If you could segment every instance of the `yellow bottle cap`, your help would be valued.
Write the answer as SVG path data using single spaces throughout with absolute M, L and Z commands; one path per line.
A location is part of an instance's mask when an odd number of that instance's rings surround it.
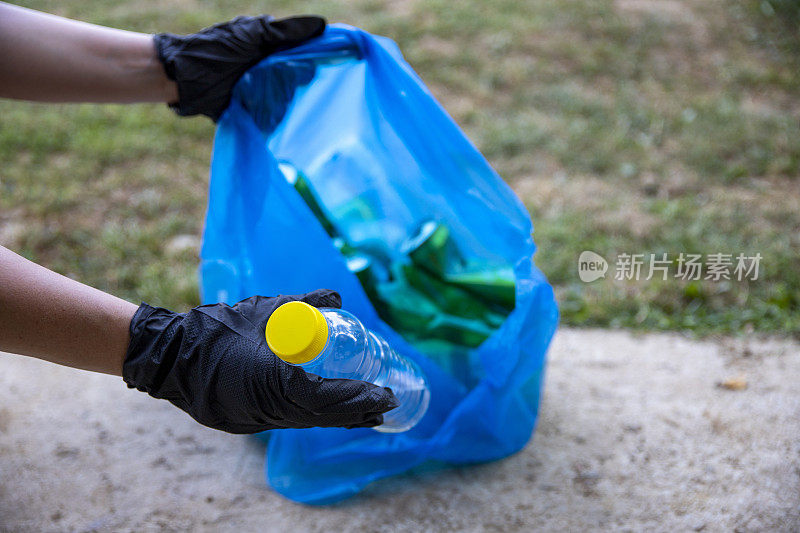
M 302 364 L 313 360 L 325 347 L 328 335 L 328 327 L 327 322 L 321 312 L 316 308 L 306 303 L 298 301 L 293 301 L 282 305 L 274 311 L 268 320 L 265 333 L 268 346 L 278 357 L 291 364 Z

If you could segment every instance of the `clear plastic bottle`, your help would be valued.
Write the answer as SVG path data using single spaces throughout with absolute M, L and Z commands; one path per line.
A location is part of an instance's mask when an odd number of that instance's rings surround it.
M 383 387 L 390 387 L 400 403 L 398 407 L 384 414 L 384 423 L 374 429 L 381 432 L 394 433 L 406 431 L 416 425 L 426 412 L 429 403 L 430 395 L 426 378 L 417 364 L 394 351 L 382 337 L 367 328 L 352 314 L 343 310 L 331 308 L 318 309 L 303 302 L 294 301 L 280 306 L 268 319 L 265 335 L 270 349 L 288 363 L 299 365 L 306 370 L 323 377 L 357 379 L 367 381 Z

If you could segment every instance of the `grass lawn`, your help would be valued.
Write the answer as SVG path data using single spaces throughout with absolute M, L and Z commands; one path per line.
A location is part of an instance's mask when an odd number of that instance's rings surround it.
M 22 2 L 26 6 L 97 23 L 141 31 L 187 32 L 241 14 L 267 10 L 278 16 L 314 12 L 391 37 L 447 109 L 529 207 L 534 221 L 538 263 L 556 287 L 564 324 L 657 329 L 689 329 L 699 334 L 762 331 L 800 334 L 800 68 L 791 31 L 797 36 L 798 11 L 789 0 L 706 2 L 698 0 L 574 0 L 559 2 L 404 0 L 364 0 L 344 3 L 297 1 L 256 2 L 183 0 L 126 2 L 91 0 Z M 123 297 L 182 310 L 197 304 L 197 252 L 204 216 L 213 125 L 205 118 L 179 119 L 162 105 L 44 105 L 5 101 L 0 106 L 0 243 L 57 271 Z M 712 253 L 762 255 L 758 280 L 615 281 L 613 263 L 606 279 L 587 284 L 578 279 L 577 260 L 582 250 L 593 250 L 613 262 L 617 254 Z

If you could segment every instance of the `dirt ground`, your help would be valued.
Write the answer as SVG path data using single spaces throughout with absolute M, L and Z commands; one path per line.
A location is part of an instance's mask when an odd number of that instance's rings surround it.
M 790 341 L 694 341 L 675 334 L 633 335 L 627 332 L 560 330 L 552 347 L 540 422 L 534 438 L 522 452 L 501 462 L 436 473 L 416 474 L 377 483 L 360 496 L 332 507 L 308 507 L 285 500 L 264 485 L 264 447 L 251 438 L 231 436 L 201 427 L 171 405 L 126 389 L 118 378 L 76 371 L 17 356 L 0 354 L 0 530 L 17 531 L 533 531 L 596 530 L 703 531 L 800 531 L 800 345 Z

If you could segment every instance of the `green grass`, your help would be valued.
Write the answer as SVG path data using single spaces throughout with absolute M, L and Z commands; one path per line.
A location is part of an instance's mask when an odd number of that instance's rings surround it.
M 531 209 L 539 251 L 535 259 L 556 287 L 565 325 L 689 330 L 702 334 L 761 331 L 800 334 L 800 89 L 797 3 L 786 0 L 743 1 L 731 3 L 574 0 L 568 2 L 464 1 L 249 2 L 171 1 L 117 2 L 94 0 L 82 2 L 35 1 L 26 6 L 130 30 L 187 32 L 239 14 L 267 10 L 279 16 L 312 11 L 393 38 L 439 99 Z M 175 237 L 201 235 L 213 125 L 205 119 L 178 119 L 163 106 L 56 106 L 0 101 L 0 242 L 53 269 L 126 298 L 181 309 L 197 304 L 196 250 L 173 247 Z M 613 261 L 618 253 L 762 253 L 761 278 L 751 282 L 615 281 L 612 275 L 587 285 L 577 279 L 577 258 L 582 250 L 592 250 Z
M 754 228 L 746 205 L 732 206 L 710 205 L 707 199 L 695 196 L 673 200 L 647 199 L 642 201 L 635 218 L 648 215 L 658 222 L 659 231 L 639 236 L 618 221 L 596 223 L 591 217 L 575 217 L 573 213 L 564 213 L 539 226 L 539 241 L 543 243 L 540 257 L 543 268 L 551 273 L 551 279 L 558 289 L 562 312 L 571 324 L 656 329 L 685 329 L 704 332 L 800 331 L 798 288 L 800 281 L 796 257 L 786 251 L 796 250 L 800 242 L 797 235 L 775 229 Z M 730 281 L 686 281 L 674 279 L 678 252 L 710 254 L 723 253 L 754 255 L 757 251 L 763 256 L 758 279 L 737 281 L 733 275 Z M 669 254 L 671 279 L 664 281 L 660 279 L 621 282 L 614 279 L 614 260 L 621 253 Z M 586 284 L 579 281 L 574 274 L 577 255 L 584 249 L 598 252 L 609 261 L 610 267 L 605 279 Z M 611 200 L 606 207 L 631 212 Z M 732 228 L 730 233 L 709 230 L 715 228 Z M 594 215 L 602 219 L 601 213 L 594 211 Z

